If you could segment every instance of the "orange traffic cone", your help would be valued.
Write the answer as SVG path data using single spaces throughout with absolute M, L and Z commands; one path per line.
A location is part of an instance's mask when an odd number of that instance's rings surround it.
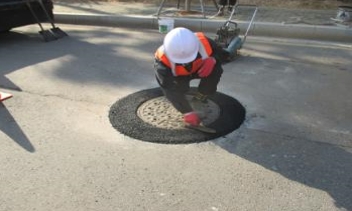
M 12 94 L 1 92 L 0 93 L 0 102 L 1 102 L 12 97 Z

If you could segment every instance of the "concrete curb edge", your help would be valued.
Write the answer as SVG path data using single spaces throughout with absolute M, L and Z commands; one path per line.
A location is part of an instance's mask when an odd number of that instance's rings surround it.
M 251 29 L 250 34 L 256 36 L 262 36 L 277 37 L 301 39 L 311 39 L 315 40 L 352 42 L 352 27 L 336 26 L 325 26 L 315 25 L 293 24 L 270 23 L 262 22 L 254 22 Z M 132 27 L 154 29 L 158 29 L 158 21 L 157 17 L 153 16 L 123 15 L 108 15 L 86 14 L 60 13 L 55 13 L 55 19 L 57 23 L 84 25 L 124 27 Z M 196 31 L 210 31 L 215 33 L 218 28 L 226 22 L 223 20 L 209 20 L 185 18 L 173 18 L 175 21 L 175 27 L 180 26 L 186 27 Z M 242 33 L 246 32 L 249 22 L 237 21 L 239 29 L 240 27 Z

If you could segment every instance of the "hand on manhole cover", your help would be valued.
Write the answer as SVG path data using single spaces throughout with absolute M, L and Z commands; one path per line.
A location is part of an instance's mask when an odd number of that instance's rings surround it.
M 145 122 L 160 128 L 169 129 L 184 129 L 183 115 L 173 107 L 171 103 L 163 96 L 151 99 L 143 103 L 138 107 L 137 111 L 137 115 Z M 206 103 L 202 103 L 203 105 L 193 109 L 198 113 L 204 125 L 209 125 L 215 121 L 219 117 L 220 111 L 219 107 L 212 101 L 210 100 Z M 187 99 L 191 102 L 192 96 L 187 94 Z

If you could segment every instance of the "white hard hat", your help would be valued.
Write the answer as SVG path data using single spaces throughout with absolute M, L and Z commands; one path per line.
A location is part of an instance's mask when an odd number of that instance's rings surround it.
M 180 27 L 172 30 L 165 36 L 163 46 L 164 44 L 164 49 L 167 56 L 171 61 L 171 62 L 178 63 L 182 64 L 191 62 L 195 59 L 198 53 L 199 49 L 199 41 L 195 34 L 191 31 L 185 28 Z

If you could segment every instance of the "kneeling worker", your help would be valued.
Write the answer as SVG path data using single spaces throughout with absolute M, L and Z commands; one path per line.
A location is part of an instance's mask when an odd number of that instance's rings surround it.
M 157 50 L 155 54 L 155 60 L 154 67 L 157 81 L 163 91 L 165 96 L 177 110 L 183 114 L 183 119 L 186 125 L 198 127 L 201 122 L 199 114 L 192 108 L 192 104 L 207 103 L 207 97 L 215 93 L 223 71 L 221 63 L 224 50 L 211 39 L 207 37 L 201 32 L 195 33 L 185 28 L 180 27 L 172 30 L 165 36 L 163 43 Z M 194 96 L 190 105 L 185 96 L 190 88 L 190 81 L 193 79 L 201 79 L 198 87 L 198 91 Z

